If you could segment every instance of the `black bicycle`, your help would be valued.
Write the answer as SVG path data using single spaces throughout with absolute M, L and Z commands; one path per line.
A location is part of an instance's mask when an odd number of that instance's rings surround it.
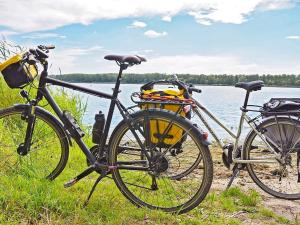
M 132 203 L 152 209 L 158 209 L 168 212 L 184 213 L 194 208 L 204 199 L 210 188 L 213 176 L 212 160 L 204 134 L 185 118 L 165 110 L 156 109 L 142 110 L 133 113 L 118 100 L 118 96 L 122 72 L 129 67 L 146 61 L 143 57 L 133 56 L 107 55 L 105 59 L 115 61 L 120 68 L 112 95 L 48 77 L 48 52 L 55 46 L 39 46 L 35 49 L 31 49 L 17 58 L 0 65 L 6 82 L 13 88 L 22 88 L 26 85 L 32 84 L 33 76 L 37 63 L 41 64 L 43 68 L 39 78 L 36 97 L 32 100 L 23 88 L 19 94 L 27 100 L 27 104 L 18 104 L 8 108 L 0 110 L 0 177 L 16 173 L 28 176 L 45 177 L 50 180 L 55 179 L 65 168 L 68 158 L 71 140 L 75 141 L 86 156 L 88 163 L 88 168 L 64 185 L 68 188 L 94 171 L 100 174 L 94 185 L 87 200 L 87 202 L 101 179 L 108 176 L 112 176 L 118 188 Z M 61 109 L 52 96 L 48 88 L 49 84 L 59 86 L 110 100 L 110 105 L 106 120 L 103 114 L 97 114 L 93 130 L 93 141 L 96 145 L 89 149 L 82 139 L 85 134 L 69 111 Z M 123 118 L 108 138 L 112 117 L 116 107 L 119 111 Z M 57 118 L 40 106 L 43 97 L 55 113 Z M 17 79 L 13 71 L 17 71 L 23 79 L 14 84 Z M 159 124 L 159 129 L 153 129 L 153 124 Z M 175 148 L 178 154 L 173 154 Z

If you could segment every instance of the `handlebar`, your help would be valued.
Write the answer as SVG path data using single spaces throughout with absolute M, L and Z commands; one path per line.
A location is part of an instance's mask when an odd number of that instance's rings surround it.
M 28 52 L 24 54 L 24 61 L 31 65 L 35 65 L 37 62 L 41 62 L 45 61 L 45 59 L 49 57 L 48 54 L 50 49 L 54 49 L 56 47 L 53 45 L 40 45 L 35 49 L 29 49 L 29 51 Z
M 202 91 L 202 90 L 194 87 L 192 86 L 188 87 L 189 94 L 190 93 L 194 92 L 201 93 Z
M 39 44 L 38 49 L 42 50 L 46 50 L 47 51 L 48 50 L 55 49 L 55 45 L 40 45 Z

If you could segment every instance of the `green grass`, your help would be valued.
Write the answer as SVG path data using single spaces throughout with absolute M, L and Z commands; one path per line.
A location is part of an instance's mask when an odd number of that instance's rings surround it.
M 0 224 L 184 224 L 188 225 L 193 224 L 243 224 L 244 219 L 251 219 L 255 221 L 266 221 L 266 223 L 273 223 L 292 224 L 288 220 L 275 214 L 262 206 L 259 194 L 255 190 L 250 190 L 246 193 L 237 188 L 232 188 L 223 193 L 211 192 L 199 206 L 187 214 L 181 215 L 174 215 L 168 214 L 158 211 L 153 211 L 143 208 L 138 208 L 131 204 L 119 191 L 111 179 L 105 179 L 98 186 L 88 206 L 83 208 L 83 203 L 87 196 L 98 174 L 93 174 L 87 177 L 69 189 L 63 188 L 63 183 L 77 175 L 86 168 L 86 160 L 82 152 L 75 146 L 70 149 L 70 156 L 68 164 L 62 174 L 53 182 L 37 178 L 30 172 L 30 168 L 22 170 L 22 173 L 16 173 L 8 175 L 4 175 L 0 177 Z M 69 109 L 76 118 L 81 122 L 85 107 L 80 98 L 76 96 L 70 96 L 65 92 L 60 91 L 55 93 L 55 98 L 64 109 Z M 23 102 L 19 96 L 17 90 L 8 89 L 4 83 L 0 80 L 0 108 L 9 106 L 17 102 Z M 90 140 L 87 144 L 91 145 Z M 49 110 L 49 106 L 45 107 Z

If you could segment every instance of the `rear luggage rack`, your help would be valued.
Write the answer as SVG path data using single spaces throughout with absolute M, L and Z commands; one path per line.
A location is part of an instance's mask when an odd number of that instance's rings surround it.
M 133 92 L 131 96 L 131 100 L 136 104 L 151 104 L 174 105 L 184 105 L 182 106 L 189 105 L 194 105 L 194 101 L 191 99 L 177 99 L 173 98 L 171 99 L 166 96 L 156 96 L 150 95 L 146 96 L 144 95 L 142 96 L 140 92 Z

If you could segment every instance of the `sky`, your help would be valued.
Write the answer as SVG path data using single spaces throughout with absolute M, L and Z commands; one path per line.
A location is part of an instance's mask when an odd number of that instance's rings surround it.
M 104 56 L 108 54 L 140 55 L 146 57 L 148 61 L 139 65 L 129 68 L 127 72 L 134 73 L 148 73 L 157 72 L 171 74 L 175 73 L 210 74 L 300 74 L 300 1 L 289 0 L 142 0 L 25 0 L 0 0 L 0 35 L 10 42 L 27 47 L 34 47 L 40 44 L 55 44 L 57 48 L 50 53 L 51 74 L 66 73 L 96 73 L 117 72 L 117 67 L 115 63 L 104 60 Z

